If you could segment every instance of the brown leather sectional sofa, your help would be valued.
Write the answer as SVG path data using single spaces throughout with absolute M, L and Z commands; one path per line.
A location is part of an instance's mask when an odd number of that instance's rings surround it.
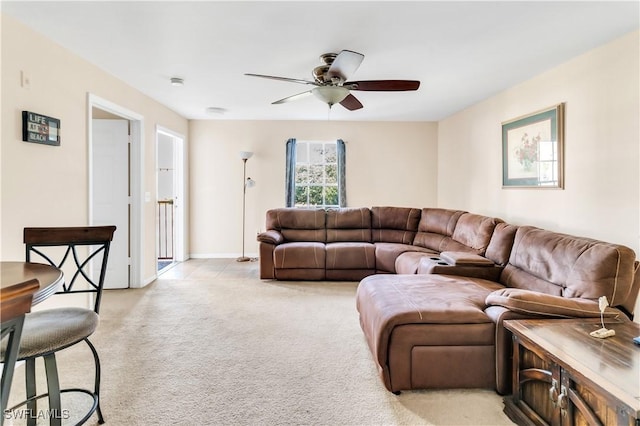
M 509 254 L 506 248 L 493 247 L 485 257 L 471 255 L 485 255 L 495 227 L 501 220 L 456 210 L 429 208 L 422 209 L 399 207 L 374 207 L 370 208 L 322 209 L 306 209 L 284 208 L 269 210 L 266 215 L 266 231 L 257 236 L 260 243 L 260 278 L 265 279 L 292 280 L 348 280 L 357 281 L 369 275 L 386 273 L 408 274 L 436 272 L 441 273 L 453 273 L 451 266 L 437 256 L 440 252 L 465 252 L 477 261 L 484 262 L 490 259 L 490 267 L 476 268 L 469 259 L 467 273 L 487 274 L 496 279 L 501 269 L 498 265 L 505 264 Z
M 492 388 L 501 393 L 509 393 L 511 386 L 511 337 L 501 324 L 506 319 L 538 317 L 561 318 L 600 317 L 598 297 L 607 296 L 610 306 L 604 314 L 622 321 L 629 321 L 640 289 L 640 275 L 634 251 L 624 246 L 549 231 L 529 226 L 510 225 L 498 219 L 457 210 L 429 208 L 374 207 L 327 210 L 282 208 L 267 211 L 266 232 L 260 234 L 260 278 L 265 279 L 294 280 L 361 280 L 355 297 L 362 328 L 386 388 L 391 391 L 428 388 Z

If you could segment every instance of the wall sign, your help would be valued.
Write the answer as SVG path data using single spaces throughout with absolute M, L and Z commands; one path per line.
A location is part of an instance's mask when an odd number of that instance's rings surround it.
M 61 120 L 28 111 L 22 111 L 23 127 L 23 141 L 43 144 L 56 146 L 60 146 L 60 121 Z

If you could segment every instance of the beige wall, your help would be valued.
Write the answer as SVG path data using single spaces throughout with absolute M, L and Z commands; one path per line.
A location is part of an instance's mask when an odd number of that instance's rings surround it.
M 238 152 L 246 149 L 255 153 L 247 164 L 247 175 L 256 180 L 258 185 L 247 191 L 246 253 L 253 255 L 257 254 L 256 232 L 264 230 L 265 210 L 284 206 L 285 166 L 285 142 L 293 137 L 299 140 L 330 140 L 340 138 L 346 142 L 347 200 L 349 206 L 395 205 L 400 206 L 432 206 L 436 204 L 437 146 L 437 124 L 408 122 L 398 123 L 303 121 L 191 121 L 190 128 L 191 250 L 191 256 L 199 257 L 239 255 L 242 247 L 242 163 Z
M 438 205 L 444 207 L 453 207 L 500 217 L 514 224 L 530 224 L 562 232 L 601 239 L 627 245 L 640 254 L 640 104 L 639 33 L 635 32 L 581 56 L 440 122 L 438 140 Z M 501 122 L 562 102 L 566 103 L 565 160 L 565 190 L 521 189 L 502 189 L 501 160 Z
M 155 276 L 155 166 L 155 126 L 159 125 L 188 136 L 188 121 L 127 85 L 12 19 L 2 15 L 2 91 L 1 194 L 1 245 L 0 258 L 4 260 L 23 260 L 22 229 L 26 226 L 63 226 L 84 225 L 88 223 L 87 96 L 89 92 L 129 110 L 144 116 L 144 161 L 143 190 L 152 193 L 152 201 L 144 204 L 143 223 L 145 239 L 143 247 L 143 280 Z M 61 119 L 61 146 L 55 147 L 21 142 L 21 110 L 28 110 Z M 31 86 L 28 90 L 20 85 L 20 73 L 23 69 L 30 75 Z
M 640 32 L 635 32 L 572 60 L 558 67 L 439 122 L 438 147 L 438 205 L 498 216 L 511 223 L 536 225 L 548 229 L 627 245 L 640 254 L 640 40 Z M 566 102 L 565 125 L 565 190 L 501 189 L 501 122 L 553 105 L 561 102 Z M 635 312 L 640 312 L 640 297 L 636 304 Z

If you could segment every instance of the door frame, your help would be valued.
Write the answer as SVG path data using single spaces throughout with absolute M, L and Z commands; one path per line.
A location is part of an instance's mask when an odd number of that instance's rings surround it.
M 187 209 L 188 203 L 186 196 L 188 192 L 186 187 L 187 183 L 185 176 L 186 164 L 185 137 L 181 134 L 159 125 L 156 125 L 156 156 L 155 160 L 156 164 L 156 195 L 158 192 L 158 174 L 157 170 L 158 158 L 158 138 L 159 134 L 163 134 L 172 138 L 174 143 L 173 155 L 175 185 L 174 190 L 177 201 L 175 209 L 175 222 L 174 261 L 179 262 L 185 261 L 188 257 L 186 251 L 187 244 L 186 241 L 186 222 L 188 215 Z M 156 253 L 156 263 L 157 261 L 158 253 Z
M 93 192 L 92 188 L 93 180 L 93 166 L 92 162 L 93 142 L 92 128 L 93 108 L 99 109 L 127 120 L 129 120 L 131 132 L 130 149 L 130 162 L 129 166 L 131 195 L 130 201 L 131 205 L 131 214 L 129 228 L 129 235 L 131 255 L 130 260 L 130 288 L 139 288 L 146 285 L 142 275 L 143 271 L 142 267 L 143 253 L 144 230 L 142 225 L 143 221 L 143 197 L 144 145 L 144 117 L 119 105 L 88 92 L 87 99 L 88 178 L 88 208 L 89 224 L 93 225 Z

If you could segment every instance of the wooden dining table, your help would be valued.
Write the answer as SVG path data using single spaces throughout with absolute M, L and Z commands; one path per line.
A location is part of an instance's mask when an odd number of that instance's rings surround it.
M 18 261 L 0 261 L 0 288 L 4 289 L 33 279 L 38 279 L 39 287 L 33 294 L 32 306 L 37 304 L 43 301 L 61 289 L 64 283 L 64 278 L 62 270 L 47 264 L 33 263 Z
M 1 376 L 0 385 L 0 426 L 4 424 L 5 414 L 12 382 L 15 363 L 17 358 L 24 319 L 26 313 L 30 312 L 32 306 L 41 302 L 58 291 L 64 284 L 63 272 L 58 268 L 50 265 L 17 261 L 0 261 L 0 322 L 2 326 L 2 336 L 7 336 L 7 344 L 2 361 L 4 365 Z

